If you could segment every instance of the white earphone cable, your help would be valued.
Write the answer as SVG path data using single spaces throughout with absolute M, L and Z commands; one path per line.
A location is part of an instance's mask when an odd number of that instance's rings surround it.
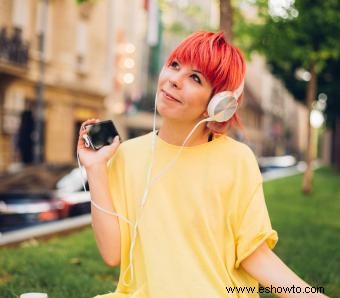
M 93 205 L 99 210 L 109 215 L 116 216 L 120 218 L 126 222 L 131 225 L 133 225 L 133 223 L 125 217 L 115 212 L 104 208 L 99 205 L 90 197 L 90 200 Z M 83 166 L 82 168 L 80 161 L 79 154 L 77 151 L 77 158 L 78 166 L 80 170 L 81 178 L 84 191 L 87 192 L 85 184 L 85 180 L 83 172 Z

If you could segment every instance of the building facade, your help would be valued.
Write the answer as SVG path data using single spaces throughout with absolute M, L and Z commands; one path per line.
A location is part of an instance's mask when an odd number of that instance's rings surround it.
M 158 73 L 152 59 L 158 54 L 158 69 L 172 49 L 182 37 L 167 28 L 183 22 L 185 28 L 202 29 L 201 18 L 187 18 L 184 11 L 197 8 L 198 16 L 203 13 L 206 29 L 217 27 L 219 14 L 215 1 L 195 1 L 194 5 L 186 1 L 169 2 L 173 5 L 161 15 L 157 0 L 135 0 L 119 1 L 113 0 L 91 1 L 79 5 L 76 0 L 1 0 L 0 5 L 0 172 L 17 162 L 31 162 L 33 157 L 34 130 L 39 92 L 39 86 L 43 86 L 43 161 L 50 163 L 74 163 L 77 137 L 80 124 L 88 118 L 98 118 L 113 119 L 123 139 L 137 136 L 152 129 L 154 91 Z M 305 146 L 304 141 L 306 113 L 304 107 L 296 103 L 279 81 L 274 78 L 267 69 L 263 59 L 255 56 L 248 64 L 244 98 L 240 111 L 243 129 L 231 132 L 233 136 L 249 144 L 258 156 L 302 152 Z M 293 127 L 292 117 L 298 121 Z
M 260 133 L 258 136 L 261 143 L 261 149 L 260 151 L 262 156 L 271 156 L 289 154 L 295 155 L 298 158 L 302 156 L 306 148 L 307 121 L 308 115 L 306 107 L 296 101 L 284 86 L 282 82 L 273 76 L 270 72 L 263 57 L 254 54 L 247 65 L 247 75 L 246 82 L 247 86 L 252 92 L 255 98 L 259 98 L 262 111 L 263 111 L 261 124 L 259 127 Z
M 5 170 L 11 164 L 25 160 L 28 162 L 32 161 L 32 148 L 34 140 L 34 123 L 38 95 L 36 90 L 43 81 L 43 161 L 50 163 L 73 163 L 75 159 L 75 152 L 78 130 L 84 119 L 102 117 L 105 113 L 105 98 L 112 90 L 112 46 L 109 42 L 112 32 L 109 28 L 112 22 L 109 18 L 108 8 L 110 0 L 78 5 L 75 0 L 1 0 L 0 5 L 0 130 L 0 171 Z M 43 43 L 43 54 L 39 38 L 43 32 L 44 38 Z M 43 63 L 44 70 L 40 69 Z

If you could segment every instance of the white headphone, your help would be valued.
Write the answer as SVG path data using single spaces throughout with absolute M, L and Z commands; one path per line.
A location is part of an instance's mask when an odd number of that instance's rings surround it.
M 235 91 L 226 91 L 220 92 L 214 95 L 211 99 L 208 105 L 207 110 L 209 117 L 207 120 L 208 121 L 224 122 L 228 120 L 233 116 L 237 109 L 238 105 L 237 98 L 242 94 L 244 85 L 244 81 L 243 79 L 240 85 Z

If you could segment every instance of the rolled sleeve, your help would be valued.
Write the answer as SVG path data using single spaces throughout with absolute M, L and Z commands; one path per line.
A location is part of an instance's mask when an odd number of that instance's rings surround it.
M 244 213 L 237 231 L 236 232 L 236 260 L 235 267 L 238 268 L 241 262 L 250 255 L 265 241 L 272 250 L 278 241 L 278 236 L 276 231 L 272 229 L 270 220 L 264 197 L 262 183 L 259 183 Z

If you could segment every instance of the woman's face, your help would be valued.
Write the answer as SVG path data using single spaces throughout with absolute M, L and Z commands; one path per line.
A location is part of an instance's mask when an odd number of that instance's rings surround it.
M 157 110 L 162 117 L 183 122 L 194 122 L 202 118 L 203 114 L 206 110 L 212 91 L 212 88 L 210 84 L 200 71 L 196 69 L 193 65 L 182 64 L 177 60 L 173 60 L 170 64 L 164 66 L 159 76 L 157 92 Z

